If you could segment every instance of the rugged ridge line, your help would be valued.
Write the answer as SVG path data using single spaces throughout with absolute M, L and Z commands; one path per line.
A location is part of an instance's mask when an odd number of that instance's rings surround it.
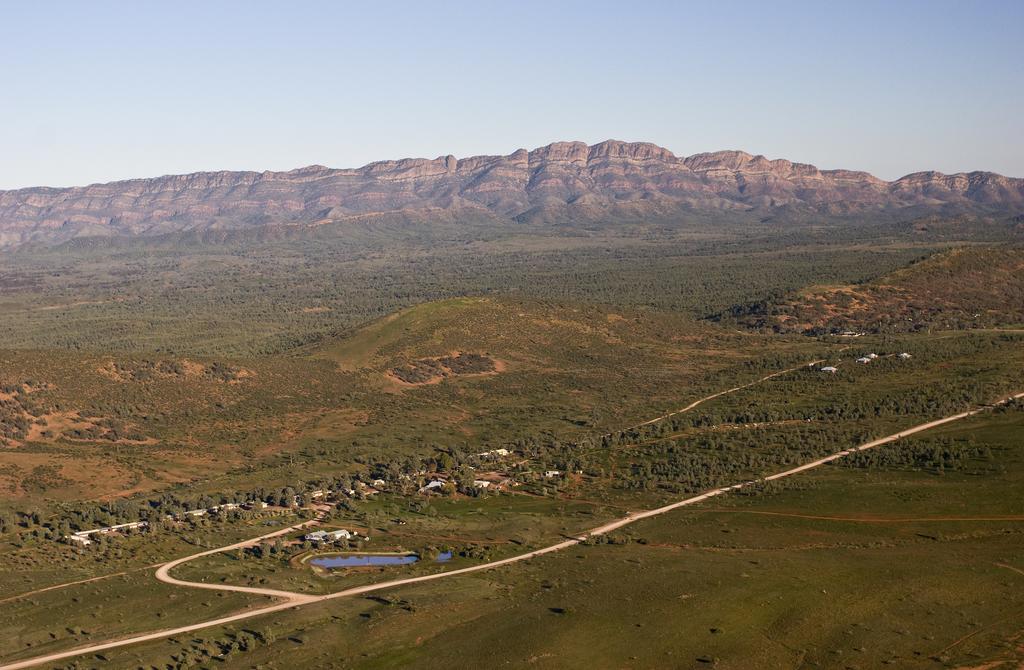
M 958 173 L 919 172 L 888 182 L 864 172 L 820 169 L 812 165 L 756 156 L 740 151 L 723 151 L 679 157 L 656 144 L 607 141 L 590 146 L 581 142 L 558 142 L 529 151 L 521 149 L 507 155 L 379 161 L 356 169 L 336 169 L 315 165 L 284 172 L 202 172 L 67 188 L 38 187 L 0 192 L 0 247 L 30 242 L 53 243 L 84 236 L 144 236 L 196 230 L 231 229 L 287 224 L 314 225 L 395 212 L 429 219 L 440 210 L 456 215 L 467 210 L 510 222 L 564 223 L 660 217 L 683 217 L 695 211 L 745 211 L 769 215 L 780 210 L 823 215 L 913 211 L 915 215 L 972 213 L 1010 216 L 1024 212 L 1024 181 L 988 172 Z

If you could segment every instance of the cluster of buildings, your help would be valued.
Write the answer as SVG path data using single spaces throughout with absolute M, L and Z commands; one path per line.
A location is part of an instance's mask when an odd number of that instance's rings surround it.
M 442 475 L 437 475 L 417 490 L 422 494 L 424 493 L 439 492 L 451 481 Z M 488 489 L 493 486 L 497 488 L 496 483 L 485 479 L 474 479 L 473 484 L 474 488 L 483 489 Z
M 318 545 L 336 543 L 342 540 L 357 539 L 361 539 L 368 541 L 369 537 L 359 538 L 358 534 L 352 533 L 345 529 L 340 529 L 331 531 L 318 530 L 308 533 L 303 536 L 303 540 L 311 542 Z
M 493 470 L 475 472 L 472 487 L 482 490 L 504 490 L 517 486 L 521 483 L 505 472 Z M 447 474 L 433 472 L 421 471 L 408 476 L 423 476 L 427 478 L 426 483 L 418 489 L 419 493 L 423 494 L 444 492 L 446 486 L 450 486 L 453 482 Z M 491 461 L 507 458 L 514 455 L 513 451 L 506 448 L 498 448 L 476 454 L 478 458 Z M 544 479 L 558 478 L 564 476 L 562 471 L 556 470 L 548 470 L 542 473 Z M 470 470 L 477 470 L 472 466 L 468 466 Z
M 503 490 L 518 484 L 512 478 L 503 473 L 495 471 L 478 473 L 472 483 L 473 487 L 482 490 Z M 428 481 L 417 491 L 422 494 L 431 493 L 440 493 L 451 481 L 445 474 L 433 473 Z
M 147 521 L 138 521 L 76 532 L 65 538 L 69 543 L 80 546 L 87 546 L 93 543 L 92 536 L 99 535 L 104 535 L 117 532 L 121 532 L 145 528 L 149 525 Z
M 869 364 L 874 360 L 879 358 L 879 355 L 874 353 L 870 353 L 856 359 L 856 362 L 860 364 Z M 834 374 L 834 373 L 838 372 L 838 367 L 829 365 L 818 368 L 821 372 Z M 897 357 L 902 360 L 906 360 L 912 358 L 911 353 L 903 352 L 897 355 Z
M 357 495 L 367 496 L 375 494 L 386 487 L 386 482 L 382 479 L 376 479 L 370 484 L 359 481 L 355 482 L 353 489 L 343 490 L 320 489 L 293 496 L 290 501 L 291 506 L 298 505 L 301 497 L 314 502 L 335 499 L 342 495 L 353 497 Z M 262 500 L 252 500 L 241 503 L 230 502 L 203 508 L 187 510 L 177 514 L 167 514 L 164 518 L 169 521 L 201 517 L 211 514 L 220 514 L 240 510 L 252 511 L 267 510 L 272 505 Z M 150 525 L 147 521 L 138 521 L 76 532 L 63 538 L 69 543 L 80 546 L 87 546 L 93 543 L 92 537 L 99 534 L 103 535 L 146 528 Z
M 377 479 L 368 484 L 361 481 L 354 482 L 351 489 L 319 489 L 293 496 L 289 504 L 297 506 L 302 498 L 309 502 L 324 502 L 338 499 L 342 496 L 352 497 L 373 495 L 385 489 L 387 485 L 383 479 Z M 263 500 L 252 500 L 240 503 L 232 502 L 165 515 L 167 521 L 177 521 L 240 510 L 265 510 L 273 506 Z M 92 537 L 99 534 L 117 533 L 146 528 L 150 525 L 146 520 L 75 532 L 63 538 L 69 543 L 85 547 L 93 543 Z M 473 487 L 483 490 L 504 490 L 518 485 L 517 481 L 503 472 L 489 471 L 478 473 L 472 483 Z M 316 531 L 306 534 L 302 539 L 319 544 L 329 544 L 358 537 L 346 529 L 331 531 Z M 433 473 L 425 484 L 419 488 L 419 493 L 439 493 L 452 482 L 445 474 Z M 513 455 L 511 450 L 500 448 L 477 454 L 483 459 L 498 459 Z M 558 470 L 547 470 L 542 474 L 545 479 L 561 478 L 564 474 Z M 418 474 L 425 475 L 429 473 L 423 472 Z
M 510 450 L 503 448 L 496 449 L 477 454 L 478 457 L 486 459 L 495 459 L 507 457 L 513 453 Z
M 387 485 L 384 479 L 375 479 L 369 484 L 362 481 L 354 481 L 353 488 L 345 489 L 318 489 L 305 494 L 305 497 L 312 501 L 321 501 L 338 500 L 340 496 L 353 497 L 358 495 L 367 496 L 374 495 L 385 489 Z M 298 496 L 295 497 L 297 502 Z
M 227 512 L 238 510 L 264 510 L 270 507 L 268 503 L 259 500 L 242 503 L 225 503 L 205 508 L 187 510 L 178 514 L 165 514 L 164 519 L 172 521 L 201 517 L 211 514 L 223 514 Z M 63 538 L 70 544 L 81 546 L 87 546 L 93 543 L 92 536 L 99 535 L 104 535 L 148 528 L 149 521 L 137 521 L 75 532 Z
M 74 545 L 85 546 L 92 544 L 92 536 L 99 535 L 104 535 L 148 528 L 149 521 L 137 521 L 75 532 L 69 536 L 65 536 L 65 540 Z M 217 514 L 240 509 L 264 509 L 268 507 L 267 503 L 260 501 L 241 503 L 226 503 L 206 508 L 188 510 L 176 515 L 170 514 L 165 515 L 165 520 L 179 520 L 204 516 L 208 514 Z

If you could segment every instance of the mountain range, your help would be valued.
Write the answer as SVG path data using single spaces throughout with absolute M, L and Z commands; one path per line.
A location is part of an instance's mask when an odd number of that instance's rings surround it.
M 957 173 L 919 172 L 888 182 L 861 171 L 821 170 L 812 165 L 751 155 L 740 151 L 721 151 L 682 157 L 654 144 L 607 141 L 590 146 L 581 142 L 558 142 L 530 151 L 520 149 L 508 155 L 381 161 L 354 170 L 311 166 L 285 172 L 203 172 L 65 188 L 36 187 L 0 192 L 0 248 L 29 242 L 54 243 L 80 237 L 109 236 L 152 236 L 185 231 L 249 228 L 280 225 L 315 226 L 398 214 L 419 221 L 437 217 L 482 216 L 498 223 L 578 224 L 645 219 L 672 220 L 703 213 L 735 213 L 765 219 L 790 216 L 828 218 L 880 215 L 907 219 L 919 216 L 973 214 L 1008 217 L 1024 213 L 1024 180 L 986 172 Z

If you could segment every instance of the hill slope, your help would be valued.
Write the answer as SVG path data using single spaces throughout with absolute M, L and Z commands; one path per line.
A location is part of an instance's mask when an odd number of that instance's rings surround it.
M 391 398 L 386 403 L 402 405 L 401 420 L 406 425 L 427 406 L 435 408 L 420 422 L 433 424 L 445 439 L 501 440 L 543 430 L 557 432 L 632 424 L 652 410 L 673 406 L 683 388 L 692 393 L 726 371 L 742 374 L 751 347 L 765 346 L 764 339 L 725 330 L 680 315 L 497 298 L 463 298 L 421 304 L 373 322 L 345 338 L 312 352 L 313 358 L 330 360 L 365 387 L 380 390 Z M 776 352 L 789 352 L 790 345 L 772 345 Z
M 734 309 L 731 315 L 747 327 L 766 328 L 779 332 L 804 332 L 812 334 L 848 331 L 914 331 L 929 328 L 956 328 L 1024 324 L 1024 247 L 976 247 L 955 249 L 937 254 L 865 284 L 828 287 L 812 287 L 780 301 L 759 303 Z
M 752 212 L 759 216 L 806 214 L 841 217 L 864 212 L 908 210 L 908 214 L 990 212 L 1002 215 L 1024 212 L 1024 181 L 985 172 L 949 175 L 922 171 L 889 183 L 863 172 L 819 169 L 813 166 L 728 150 L 681 158 L 654 144 L 607 141 L 591 146 L 578 142 L 560 142 L 530 151 L 521 149 L 508 155 L 383 161 L 352 170 L 312 166 L 286 172 L 206 172 L 68 188 L 32 188 L 0 192 L 0 247 L 31 241 L 49 243 L 90 236 L 147 236 L 194 231 L 371 220 L 383 214 L 398 214 L 415 221 L 457 216 L 496 222 L 587 223 L 639 219 L 686 217 L 694 212 Z
M 709 364 L 692 355 L 709 347 L 711 342 L 723 350 L 728 343 L 745 342 L 743 335 L 722 333 L 717 328 L 673 314 L 606 309 L 598 306 L 557 304 L 502 298 L 459 298 L 420 304 L 384 317 L 337 341 L 317 348 L 312 357 L 335 361 L 343 371 L 370 373 L 378 380 L 414 386 L 481 375 L 528 373 L 532 376 L 571 374 L 583 378 L 626 378 L 640 372 L 658 377 L 657 369 L 672 376 L 693 374 Z M 426 373 L 433 364 L 436 374 L 418 375 L 424 378 L 408 380 L 402 372 L 419 366 Z

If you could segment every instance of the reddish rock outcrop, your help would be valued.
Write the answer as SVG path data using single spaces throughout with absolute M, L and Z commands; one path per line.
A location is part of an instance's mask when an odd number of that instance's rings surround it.
M 32 188 L 0 192 L 0 247 L 31 241 L 56 242 L 79 236 L 108 235 L 152 235 L 198 229 L 243 228 L 285 224 L 313 225 L 383 214 L 434 216 L 438 212 L 474 211 L 509 221 L 572 222 L 682 216 L 695 210 L 744 210 L 770 214 L 778 208 L 824 216 L 909 208 L 918 216 L 929 210 L 1015 215 L 1024 212 L 1024 181 L 985 172 L 949 175 L 921 171 L 890 183 L 863 172 L 819 169 L 812 165 L 755 156 L 739 151 L 704 153 L 682 158 L 655 144 L 608 141 L 591 146 L 578 142 L 560 142 L 530 151 L 519 150 L 507 156 L 445 157 L 376 162 L 354 170 L 311 166 L 286 172 L 206 172 L 67 188 Z

